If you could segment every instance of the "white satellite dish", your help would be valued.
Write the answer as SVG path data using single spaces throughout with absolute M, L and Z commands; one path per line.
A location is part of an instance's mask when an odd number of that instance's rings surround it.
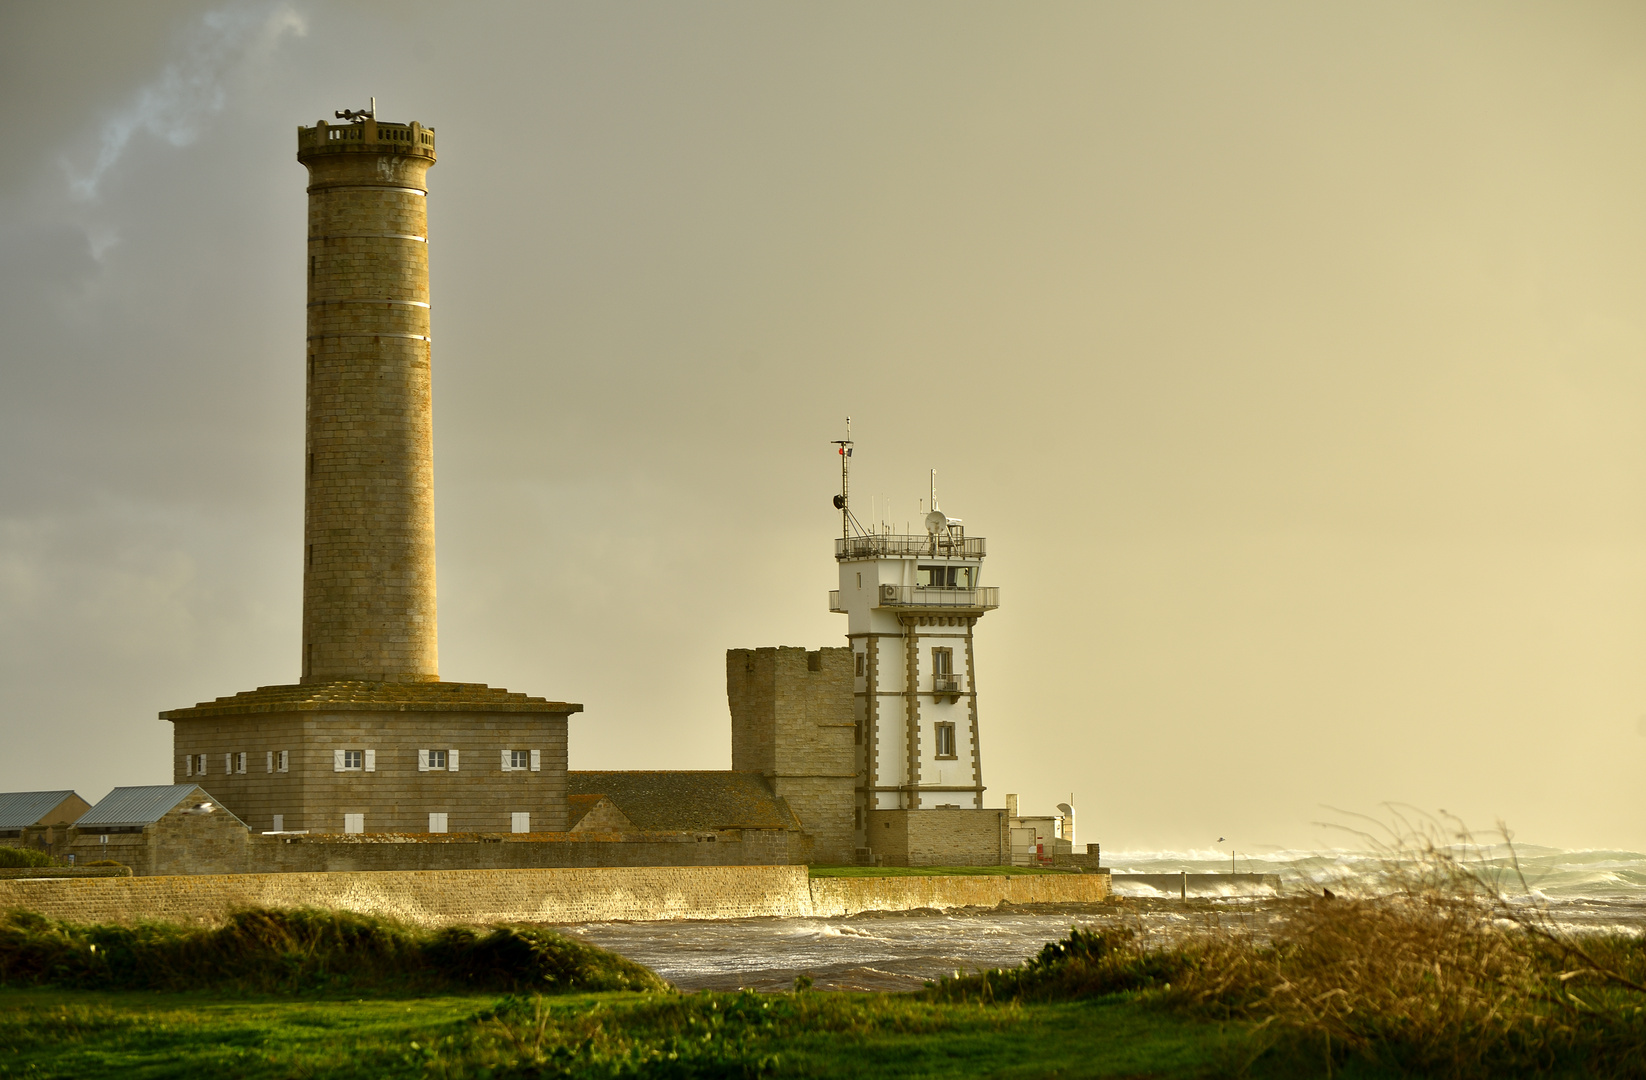
M 929 534 L 934 534 L 947 529 L 949 520 L 945 514 L 938 510 L 933 510 L 925 517 L 925 526 Z

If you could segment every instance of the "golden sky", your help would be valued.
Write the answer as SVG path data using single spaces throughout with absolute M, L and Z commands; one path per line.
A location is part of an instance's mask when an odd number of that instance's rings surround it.
M 979 626 L 978 673 L 987 802 L 1044 810 L 1074 793 L 1082 835 L 1111 849 L 1304 846 L 1345 841 L 1313 824 L 1394 800 L 1511 826 L 1528 843 L 1646 849 L 1646 323 L 1646 9 L 1637 4 L 896 4 L 5 4 L 0 20 L 0 790 L 167 782 L 171 733 L 156 711 L 297 677 L 300 586 L 304 186 L 294 129 L 376 96 L 383 119 L 432 125 L 440 138 L 430 197 L 442 675 L 586 703 L 571 727 L 573 768 L 727 766 L 724 649 L 843 643 L 844 617 L 827 613 L 838 436 L 853 416 L 856 507 L 912 521 L 934 467 L 944 508 L 990 542 L 985 574 L 1003 601 Z

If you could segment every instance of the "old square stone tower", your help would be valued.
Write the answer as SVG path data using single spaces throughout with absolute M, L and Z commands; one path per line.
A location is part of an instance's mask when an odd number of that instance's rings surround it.
M 434 129 L 377 121 L 374 109 L 298 130 L 298 160 L 308 168 L 305 506 L 300 680 L 160 714 L 174 724 L 174 780 L 198 782 L 255 830 L 330 832 L 527 832 L 565 829 L 567 716 L 583 707 L 470 683 L 442 683 L 438 674 L 432 444 L 432 348 L 426 173 L 436 160 Z

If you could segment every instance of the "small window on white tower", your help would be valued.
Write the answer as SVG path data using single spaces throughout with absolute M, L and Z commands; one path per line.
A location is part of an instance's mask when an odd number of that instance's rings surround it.
M 866 657 L 864 653 L 857 653 L 855 661 L 856 669 L 856 676 L 863 677 L 866 671 Z
M 955 758 L 955 725 L 951 723 L 939 723 L 935 725 L 936 737 L 936 758 Z

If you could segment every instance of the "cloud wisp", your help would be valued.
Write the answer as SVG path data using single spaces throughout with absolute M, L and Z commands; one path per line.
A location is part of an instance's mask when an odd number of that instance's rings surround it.
M 100 184 L 121 158 L 135 135 L 144 131 L 179 148 L 196 140 L 203 124 L 226 106 L 230 73 L 248 61 L 269 54 L 287 34 L 303 36 L 308 28 L 299 13 L 284 4 L 237 4 L 207 13 L 179 42 L 180 56 L 167 64 L 154 80 L 140 88 L 126 105 L 104 125 L 95 163 L 83 173 L 70 168 L 70 191 L 77 199 L 95 199 Z

